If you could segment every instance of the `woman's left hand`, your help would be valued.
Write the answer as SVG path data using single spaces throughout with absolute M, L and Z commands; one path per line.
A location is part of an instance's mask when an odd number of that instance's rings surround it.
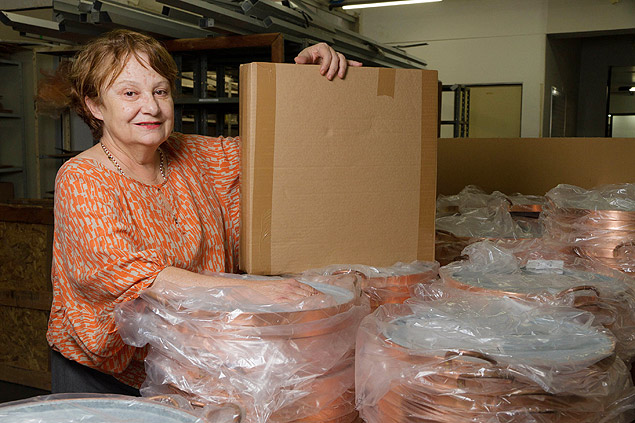
M 325 75 L 328 80 L 332 80 L 337 73 L 339 78 L 343 79 L 346 74 L 347 66 L 361 67 L 363 63 L 352 60 L 347 60 L 343 54 L 337 52 L 326 43 L 320 43 L 308 47 L 301 51 L 294 60 L 296 64 L 320 64 L 320 74 Z

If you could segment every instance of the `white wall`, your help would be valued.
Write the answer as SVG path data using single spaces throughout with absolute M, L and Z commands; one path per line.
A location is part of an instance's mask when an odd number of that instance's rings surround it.
M 622 0 L 615 4 L 608 0 L 446 0 L 436 3 L 369 9 L 363 10 L 360 15 L 360 33 L 383 43 L 398 45 L 428 41 L 428 46 L 408 48 L 407 52 L 428 61 L 428 69 L 438 69 L 440 80 L 445 84 L 464 83 L 468 84 L 521 83 L 523 87 L 521 137 L 542 137 L 543 104 L 545 75 L 546 35 L 550 33 L 581 32 L 601 30 L 632 29 L 635 25 L 635 0 Z

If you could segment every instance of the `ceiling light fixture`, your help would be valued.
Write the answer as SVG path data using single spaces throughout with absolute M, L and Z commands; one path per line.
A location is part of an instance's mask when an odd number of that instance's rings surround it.
M 348 10 L 353 9 L 368 8 L 390 6 L 406 5 L 426 3 L 438 2 L 443 0 L 395 0 L 393 1 L 371 2 L 363 2 L 357 3 L 355 2 L 343 4 L 342 9 Z

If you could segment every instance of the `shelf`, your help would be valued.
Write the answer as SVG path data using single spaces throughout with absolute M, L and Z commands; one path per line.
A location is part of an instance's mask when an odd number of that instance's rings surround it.
M 20 65 L 19 62 L 9 60 L 1 59 L 0 60 L 0 66 L 18 66 Z
M 0 167 L 0 174 L 19 173 L 23 171 L 24 170 L 20 167 L 17 167 L 12 166 L 8 167 Z
M 198 105 L 221 104 L 238 104 L 239 100 L 239 97 L 225 97 L 221 98 L 216 97 L 212 98 L 183 98 L 175 99 L 174 103 L 177 105 Z
M 0 113 L 0 118 L 11 118 L 18 119 L 22 117 L 21 115 L 12 113 Z

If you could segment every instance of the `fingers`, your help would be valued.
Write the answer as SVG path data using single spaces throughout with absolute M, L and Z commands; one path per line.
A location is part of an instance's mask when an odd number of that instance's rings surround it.
M 316 52 L 320 59 L 315 63 L 321 63 L 320 74 L 326 76 L 328 80 L 332 80 L 337 70 L 336 52 L 329 46 L 325 43 L 320 43 L 316 45 L 317 49 Z
M 290 279 L 285 281 L 285 287 L 287 291 L 304 297 L 318 294 L 320 292 L 315 289 L 309 285 L 301 283 L 294 279 Z
M 338 76 L 340 79 L 344 79 L 346 72 L 348 64 L 348 62 L 343 54 L 339 53 L 336 53 L 337 56 L 339 61 L 338 65 L 339 69 L 338 72 Z
M 310 286 L 299 282 L 293 279 L 286 280 L 283 280 L 273 284 L 267 285 L 267 287 L 262 286 L 266 291 L 265 295 L 270 298 L 275 302 L 291 302 L 300 301 L 310 296 L 319 294 L 319 292 Z
M 320 64 L 320 74 L 324 76 L 329 80 L 333 80 L 336 75 L 341 79 L 345 78 L 346 73 L 348 66 L 360 67 L 363 63 L 352 60 L 347 60 L 343 54 L 337 52 L 326 43 L 320 43 L 303 49 L 298 56 L 294 58 L 296 64 Z
M 305 56 L 304 51 L 294 58 L 294 62 L 297 64 L 307 64 L 308 61 L 309 63 L 310 57 Z

